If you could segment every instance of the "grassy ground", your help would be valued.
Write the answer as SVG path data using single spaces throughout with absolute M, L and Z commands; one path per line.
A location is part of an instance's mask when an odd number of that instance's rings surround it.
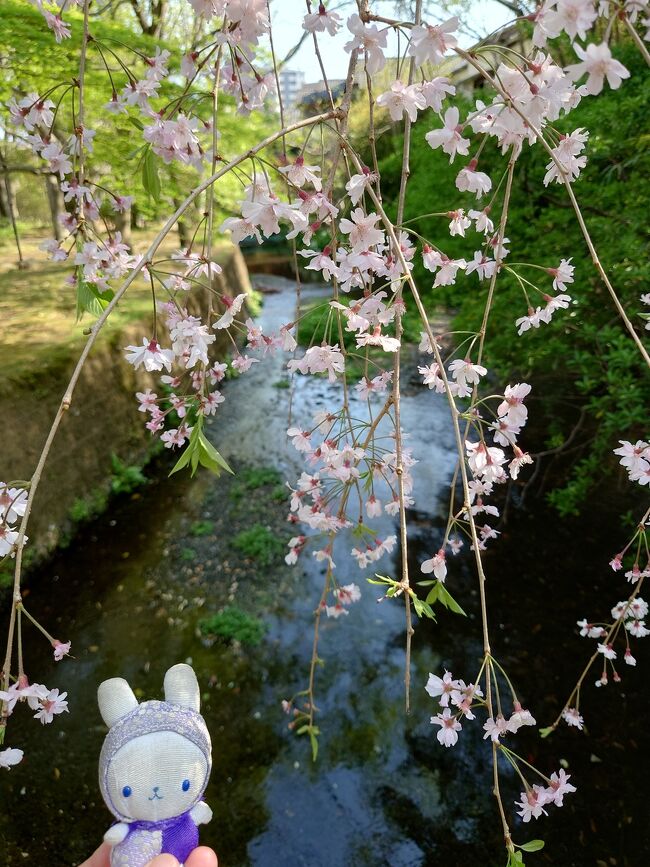
M 12 235 L 0 231 L 0 319 L 3 331 L 0 359 L 5 379 L 16 381 L 32 378 L 33 373 L 65 363 L 79 353 L 86 338 L 83 332 L 93 323 L 88 314 L 76 322 L 76 300 L 75 289 L 64 284 L 65 278 L 73 271 L 69 262 L 52 263 L 38 245 L 48 236 L 46 231 L 27 230 L 21 232 L 21 249 L 28 268 L 18 270 L 16 249 Z M 111 341 L 130 323 L 149 319 L 152 314 L 150 283 L 137 279 L 110 318 L 100 336 L 101 341 Z M 156 229 L 133 233 L 132 244 L 135 252 L 142 252 L 154 236 Z M 174 232 L 159 249 L 158 257 L 168 256 L 179 248 L 177 237 Z M 217 260 L 226 250 L 226 246 L 216 251 Z

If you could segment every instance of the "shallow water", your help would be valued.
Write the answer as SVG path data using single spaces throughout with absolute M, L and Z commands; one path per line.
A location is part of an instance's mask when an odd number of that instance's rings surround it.
M 56 665 L 44 662 L 45 647 L 30 648 L 26 667 L 32 678 L 69 691 L 71 713 L 42 728 L 23 711 L 11 720 L 10 743 L 25 748 L 25 764 L 0 777 L 0 864 L 73 865 L 91 851 L 111 821 L 96 788 L 96 764 L 104 732 L 95 703 L 96 684 L 108 676 L 125 675 L 141 698 L 158 697 L 165 669 L 177 661 L 191 659 L 203 689 L 203 711 L 213 737 L 215 763 L 207 798 L 216 815 L 201 837 L 218 851 L 223 867 L 282 865 L 503 865 L 496 816 L 489 789 L 490 768 L 479 722 L 465 725 L 457 749 L 446 750 L 438 744 L 428 718 L 438 709 L 423 691 L 428 672 L 450 667 L 456 676 L 473 679 L 480 654 L 480 626 L 469 562 L 454 559 L 448 585 L 469 613 L 466 620 L 442 612 L 437 625 L 419 625 L 413 643 L 411 716 L 403 714 L 404 612 L 401 603 L 375 601 L 380 594 L 355 564 L 338 557 L 338 582 L 358 582 L 364 595 L 344 620 L 324 622 L 320 649 L 327 663 L 318 676 L 319 723 L 323 732 L 318 763 L 311 763 L 308 743 L 288 732 L 278 703 L 305 685 L 312 638 L 311 616 L 322 586 L 323 568 L 311 558 L 266 589 L 266 570 L 239 583 L 237 562 L 220 557 L 219 538 L 214 551 L 180 568 L 192 520 L 216 520 L 222 534 L 229 533 L 228 480 L 165 478 L 162 467 L 157 480 L 133 498 L 124 498 L 33 577 L 26 605 L 73 643 L 75 658 Z M 539 508 L 515 515 L 486 558 L 495 653 L 510 670 L 541 725 L 551 722 L 590 648 L 574 635 L 573 622 L 599 605 L 607 610 L 623 593 L 602 567 L 619 532 L 604 509 L 579 527 Z M 541 743 L 531 731 L 516 738 L 521 754 L 550 772 L 565 758 L 579 790 L 562 809 L 531 827 L 514 826 L 516 841 L 544 837 L 548 848 L 527 863 L 567 865 L 642 865 L 650 858 L 647 810 L 641 795 L 647 770 L 648 716 L 637 712 L 647 654 L 638 652 L 640 671 L 625 672 L 630 699 L 620 687 L 586 691 L 584 712 L 591 724 L 588 737 L 564 731 Z M 254 365 L 250 373 L 230 383 L 210 436 L 232 465 L 275 466 L 290 477 L 301 467 L 285 436 L 288 391 L 276 386 L 284 376 L 280 357 Z M 410 512 L 412 569 L 437 549 L 446 516 L 445 488 L 453 469 L 453 445 L 445 398 L 406 383 L 401 416 L 418 464 L 415 474 L 416 509 Z M 240 605 L 259 605 L 260 592 L 268 593 L 266 638 L 258 648 L 240 649 L 203 642 L 196 630 L 201 616 L 230 593 Z M 292 410 L 295 423 L 308 419 L 338 388 L 316 378 L 296 376 Z M 260 283 L 278 291 L 266 295 L 260 322 L 266 331 L 285 323 L 289 282 L 265 275 Z M 252 494 L 247 505 L 252 520 L 264 523 L 266 506 Z M 506 776 L 503 790 L 509 805 L 518 794 L 517 782 Z M 394 575 L 399 565 L 384 558 L 378 571 Z M 393 519 L 383 518 L 380 535 L 396 531 Z

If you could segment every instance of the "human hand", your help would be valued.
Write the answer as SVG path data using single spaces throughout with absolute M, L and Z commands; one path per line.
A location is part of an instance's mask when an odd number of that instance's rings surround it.
M 191 854 L 185 863 L 185 867 L 218 867 L 218 862 L 216 854 L 212 850 L 207 847 L 198 847 Z M 104 842 L 89 859 L 83 863 L 80 867 L 110 867 L 110 856 L 111 846 Z M 148 867 L 179 867 L 178 860 L 171 855 L 166 854 L 155 857 L 149 864 Z

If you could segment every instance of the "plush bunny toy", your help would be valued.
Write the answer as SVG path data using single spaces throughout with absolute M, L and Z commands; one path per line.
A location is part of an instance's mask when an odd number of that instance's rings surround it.
M 165 701 L 152 700 L 139 704 L 127 681 L 121 678 L 108 679 L 99 686 L 98 701 L 101 714 L 109 730 L 100 755 L 99 784 L 105 802 L 118 821 L 105 834 L 104 839 L 112 845 L 111 867 L 142 867 L 158 854 L 171 853 L 182 865 L 190 853 L 198 844 L 198 825 L 210 821 L 213 812 L 201 799 L 207 784 L 211 768 L 211 741 L 204 721 L 199 712 L 200 698 L 198 683 L 193 668 L 179 663 L 168 670 L 164 679 Z

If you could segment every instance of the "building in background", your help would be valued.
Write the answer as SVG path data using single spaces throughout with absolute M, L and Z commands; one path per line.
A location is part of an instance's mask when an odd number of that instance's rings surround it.
M 286 109 L 292 109 L 295 105 L 298 94 L 304 83 L 305 75 L 303 71 L 288 68 L 284 67 L 279 72 L 280 91 L 283 105 Z

